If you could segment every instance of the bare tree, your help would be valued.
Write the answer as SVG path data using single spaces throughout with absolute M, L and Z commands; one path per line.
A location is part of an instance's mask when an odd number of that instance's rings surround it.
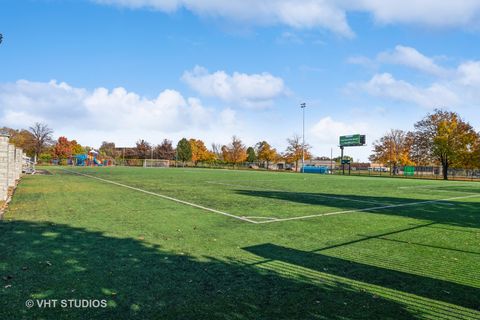
M 34 139 L 33 139 L 35 158 L 35 163 L 38 157 L 47 146 L 53 142 L 52 138 L 53 130 L 46 125 L 48 124 L 36 122 L 32 127 L 29 127 L 29 130 L 32 134 Z

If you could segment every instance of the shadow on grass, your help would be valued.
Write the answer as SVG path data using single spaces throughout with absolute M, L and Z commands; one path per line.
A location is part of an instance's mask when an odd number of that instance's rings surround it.
M 396 290 L 435 300 L 449 303 L 480 311 L 480 302 L 478 298 L 480 295 L 480 289 L 450 282 L 397 271 L 350 261 L 321 254 L 317 250 L 314 252 L 307 252 L 271 244 L 263 244 L 242 249 L 269 260 L 281 261 L 341 277 Z
M 323 283 L 317 284 L 279 275 L 259 268 L 234 261 L 223 261 L 207 257 L 199 259 L 166 251 L 159 247 L 136 239 L 111 237 L 100 233 L 58 224 L 18 221 L 0 222 L 0 319 L 64 319 L 284 319 L 411 319 L 418 316 L 403 305 L 348 286 Z M 249 250 L 263 256 L 286 260 L 316 268 L 326 263 L 333 268 L 344 270 L 353 266 L 349 262 L 324 258 L 269 245 L 254 247 Z M 97 309 L 25 308 L 26 299 L 108 299 L 108 307 Z M 351 277 L 366 278 L 370 269 L 360 270 L 357 264 Z M 447 287 L 455 292 L 455 287 Z
M 405 204 L 418 202 L 431 201 L 424 199 L 373 196 L 362 196 L 337 194 L 276 191 L 244 190 L 234 190 L 238 194 L 255 197 L 261 197 L 311 205 L 327 206 L 337 208 L 338 211 L 345 210 L 363 210 L 366 208 L 381 207 L 387 205 Z M 442 203 L 434 202 L 419 205 L 403 206 L 373 210 L 362 211 L 362 212 L 375 213 L 386 215 L 403 216 L 416 219 L 427 220 L 437 223 L 446 224 L 457 226 L 479 228 L 480 226 L 480 214 L 479 210 L 480 202 L 471 202 L 456 200 L 451 202 L 446 201 Z M 445 196 L 442 198 L 449 198 L 458 197 L 459 195 L 454 196 Z

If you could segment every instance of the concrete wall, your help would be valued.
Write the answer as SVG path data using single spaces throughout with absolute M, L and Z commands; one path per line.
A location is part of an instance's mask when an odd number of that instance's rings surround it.
M 23 163 L 23 150 L 18 148 L 15 151 L 15 179 L 18 180 L 20 179 L 22 171 Z
M 0 201 L 4 201 L 7 199 L 8 185 L 8 147 L 9 143 L 8 142 L 9 137 L 6 135 L 0 135 Z
M 8 144 L 8 187 L 14 187 L 16 182 L 15 175 L 15 146 L 12 144 Z
M 8 192 L 9 188 L 15 187 L 17 182 L 21 177 L 24 160 L 23 154 L 23 150 L 19 148 L 15 148 L 14 145 L 9 143 L 9 135 L 0 133 L 0 201 L 4 201 L 7 200 Z

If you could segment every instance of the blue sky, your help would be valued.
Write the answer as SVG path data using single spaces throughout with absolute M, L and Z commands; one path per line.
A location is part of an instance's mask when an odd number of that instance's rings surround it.
M 65 135 L 87 145 L 98 146 L 104 140 L 114 141 L 118 145 L 133 145 L 140 137 L 156 144 L 167 138 L 177 141 L 183 137 L 199 138 L 208 143 L 227 143 L 235 133 L 249 146 L 263 139 L 270 142 L 280 151 L 284 150 L 287 138 L 302 131 L 300 103 L 307 102 L 306 137 L 316 155 L 338 154 L 338 136 L 342 134 L 365 133 L 370 146 L 347 150 L 355 159 L 366 160 L 371 151 L 370 143 L 391 128 L 410 130 L 414 123 L 436 107 L 443 107 L 458 112 L 478 129 L 480 125 L 479 106 L 480 90 L 480 31 L 479 27 L 480 3 L 468 0 L 446 1 L 312 0 L 258 0 L 230 1 L 208 0 L 102 0 L 83 1 L 39 0 L 31 1 L 3 0 L 0 12 L 0 31 L 5 36 L 0 48 L 0 124 L 22 129 L 37 121 L 47 122 L 54 129 L 56 136 Z

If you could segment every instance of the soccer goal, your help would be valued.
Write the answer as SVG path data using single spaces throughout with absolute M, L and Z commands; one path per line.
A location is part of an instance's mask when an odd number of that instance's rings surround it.
M 144 168 L 168 168 L 170 164 L 170 161 L 168 160 L 150 159 L 145 159 L 143 165 Z

